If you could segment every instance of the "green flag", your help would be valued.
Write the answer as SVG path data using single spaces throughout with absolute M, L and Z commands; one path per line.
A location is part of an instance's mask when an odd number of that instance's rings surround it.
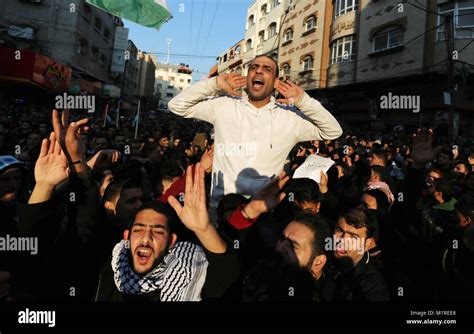
M 87 0 L 85 1 L 113 14 L 147 27 L 159 29 L 161 25 L 173 17 L 172 16 L 168 8 L 165 0 Z

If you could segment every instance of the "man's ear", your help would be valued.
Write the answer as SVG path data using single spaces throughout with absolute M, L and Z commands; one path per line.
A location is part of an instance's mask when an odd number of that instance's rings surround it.
M 370 237 L 365 240 L 365 250 L 363 251 L 366 251 L 376 246 L 376 242 L 374 237 Z
M 174 245 L 176 243 L 177 239 L 177 235 L 174 233 L 173 232 L 171 236 L 170 247 Z
M 326 255 L 319 255 L 315 257 L 311 266 L 311 272 L 315 278 L 316 277 L 319 278 L 327 261 L 327 259 Z
M 123 233 L 123 238 L 124 240 L 128 240 L 130 230 L 129 232 L 129 230 L 125 230 Z
M 317 202 L 315 209 L 316 209 L 316 213 L 319 213 L 321 205 L 321 202 Z
M 105 208 L 108 214 L 112 214 L 116 215 L 116 207 L 114 203 L 110 201 L 106 201 L 104 204 L 104 208 Z

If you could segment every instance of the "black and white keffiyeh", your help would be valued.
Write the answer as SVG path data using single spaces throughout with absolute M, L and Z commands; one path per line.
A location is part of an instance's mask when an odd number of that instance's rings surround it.
M 208 263 L 203 250 L 200 246 L 189 242 L 178 242 L 170 248 L 168 253 L 159 265 L 145 276 L 140 277 L 133 271 L 133 267 L 130 262 L 129 255 L 128 240 L 121 240 L 114 248 L 111 262 L 116 286 L 119 291 L 126 294 L 147 294 L 157 289 L 161 289 L 160 296 L 161 301 L 201 301 L 201 291 L 205 282 Z

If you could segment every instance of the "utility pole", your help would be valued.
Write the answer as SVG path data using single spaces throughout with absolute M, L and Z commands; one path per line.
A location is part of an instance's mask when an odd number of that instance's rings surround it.
M 448 115 L 448 140 L 453 141 L 457 135 L 458 124 L 459 120 L 458 117 L 454 117 L 455 110 L 454 101 L 455 85 L 454 72 L 455 64 L 454 41 L 453 18 L 451 14 L 445 16 L 444 26 L 445 24 L 445 39 L 447 48 L 448 58 L 448 66 L 447 71 L 449 90 L 450 97 L 450 101 Z

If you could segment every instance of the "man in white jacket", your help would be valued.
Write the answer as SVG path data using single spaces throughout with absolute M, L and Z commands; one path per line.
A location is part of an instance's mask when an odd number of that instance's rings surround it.
M 267 56 L 258 56 L 250 63 L 247 78 L 236 74 L 225 74 L 197 83 L 180 93 L 169 102 L 168 107 L 174 113 L 186 118 L 194 118 L 206 121 L 214 125 L 215 136 L 211 199 L 210 205 L 216 208 L 219 201 L 225 194 L 234 193 L 253 196 L 259 192 L 269 180 L 281 172 L 288 154 L 294 145 L 302 141 L 336 139 L 343 133 L 337 120 L 317 100 L 313 99 L 298 86 L 288 81 L 284 82 L 278 79 L 278 67 L 276 61 Z M 276 101 L 272 94 L 275 88 L 284 98 Z M 247 96 L 242 96 L 237 90 L 246 86 Z M 208 97 L 223 92 L 229 94 L 212 98 Z

